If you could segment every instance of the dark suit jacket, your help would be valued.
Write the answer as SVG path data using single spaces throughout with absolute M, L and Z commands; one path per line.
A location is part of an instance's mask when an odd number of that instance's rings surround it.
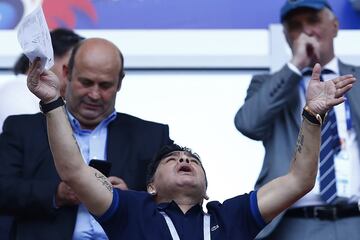
M 255 187 L 258 188 L 277 177 L 284 175 L 288 172 L 295 148 L 296 141 L 300 127 L 302 107 L 298 87 L 302 77 L 296 74 L 285 65 L 281 70 L 273 74 L 255 75 L 251 81 L 244 104 L 237 113 L 235 119 L 235 124 L 238 130 L 246 136 L 255 140 L 261 140 L 265 148 L 265 155 L 263 165 Z M 360 136 L 360 83 L 355 83 L 352 89 L 347 95 L 349 99 L 353 123 L 357 136 Z M 345 64 L 339 62 L 340 75 L 348 74 L 352 74 L 358 79 L 360 79 L 360 68 Z M 273 221 L 274 226 L 278 221 Z M 273 229 L 266 227 L 271 231 Z
M 34 115 L 28 115 L 10 116 L 4 123 L 3 132 L 0 136 L 0 213 L 14 215 L 15 219 L 11 232 L 12 239 L 29 240 L 50 240 L 71 239 L 76 221 L 77 207 L 64 207 L 57 210 L 53 209 L 53 199 L 60 181 L 59 177 L 54 166 L 52 155 L 48 143 L 45 117 L 39 113 Z M 107 149 L 107 160 L 112 163 L 111 175 L 124 179 L 130 189 L 145 190 L 146 171 L 148 163 L 161 146 L 170 143 L 168 126 L 143 120 L 126 114 L 118 113 L 116 119 L 108 125 Z

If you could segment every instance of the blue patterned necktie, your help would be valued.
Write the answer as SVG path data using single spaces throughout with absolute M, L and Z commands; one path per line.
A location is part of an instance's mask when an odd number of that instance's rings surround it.
M 321 135 L 320 161 L 319 167 L 319 171 L 320 179 L 319 177 L 320 189 L 320 195 L 322 200 L 329 204 L 335 200 L 337 196 L 336 177 L 335 170 L 334 157 L 340 150 L 340 139 L 338 134 L 335 111 L 332 107 L 329 111 L 326 119 L 322 126 Z M 321 74 L 335 74 L 330 70 L 324 69 Z M 304 75 L 308 75 L 307 71 L 302 74 Z M 322 75 L 319 80 L 323 81 Z
M 329 204 L 335 200 L 337 195 L 336 180 L 334 160 L 334 156 L 340 151 L 340 140 L 337 128 L 335 112 L 333 108 L 328 112 L 327 118 L 322 126 L 321 135 L 320 162 L 319 166 L 320 180 L 319 178 L 320 186 L 320 193 L 322 200 Z

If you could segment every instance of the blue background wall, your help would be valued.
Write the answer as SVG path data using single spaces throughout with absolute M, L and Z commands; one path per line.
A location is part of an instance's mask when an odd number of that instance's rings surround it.
M 279 11 L 285 0 L 183 0 L 150 0 L 134 1 L 135 0 L 111 1 L 96 0 L 92 2 L 96 7 L 99 18 L 98 23 L 93 27 L 106 28 L 153 28 L 188 29 L 197 28 L 214 29 L 218 28 L 222 29 L 243 28 L 267 28 L 270 23 L 279 23 Z M 349 0 L 332 0 L 329 1 L 338 17 L 343 29 L 360 28 L 360 13 L 355 11 Z M 83 28 L 92 24 L 87 18 L 82 18 L 77 27 Z
M 267 28 L 270 23 L 279 23 L 279 10 L 284 2 L 284 0 L 195 0 L 77 0 L 44 0 L 46 18 L 56 21 L 57 26 L 62 26 L 80 29 L 228 29 L 251 28 Z M 353 9 L 349 0 L 329 0 L 340 21 L 340 27 L 343 29 L 360 29 L 360 13 Z M 0 29 L 9 29 L 14 28 L 24 14 L 24 10 L 22 6 L 23 1 L 17 0 L 4 0 L 0 2 Z M 73 24 L 69 23 L 70 19 L 74 19 Z

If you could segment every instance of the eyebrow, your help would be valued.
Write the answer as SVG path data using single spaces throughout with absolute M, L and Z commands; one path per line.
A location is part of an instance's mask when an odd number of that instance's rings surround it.
M 79 76 L 78 79 L 84 81 L 93 81 L 93 80 L 87 77 L 85 77 Z
M 171 152 L 163 156 L 162 159 L 164 159 L 170 157 L 170 156 L 179 155 L 179 151 L 174 151 L 172 152 Z
M 201 162 L 199 158 L 197 156 L 186 151 L 175 151 L 171 152 L 165 155 L 162 159 L 164 159 L 171 156 L 179 156 L 181 152 L 184 152 L 186 156 L 187 155 L 189 157 L 197 159 L 200 163 Z

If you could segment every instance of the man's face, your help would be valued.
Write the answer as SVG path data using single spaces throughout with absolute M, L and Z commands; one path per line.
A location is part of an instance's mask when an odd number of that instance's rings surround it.
M 338 31 L 338 22 L 336 18 L 330 10 L 326 8 L 318 11 L 313 9 L 305 8 L 295 10 L 295 11 L 288 16 L 284 23 L 284 33 L 290 47 L 294 51 L 294 41 L 297 40 L 302 33 L 310 37 L 314 37 L 319 43 L 320 60 L 325 58 L 327 60 L 333 57 L 328 55 L 333 55 L 333 40 L 336 36 Z
M 161 160 L 154 175 L 154 179 L 153 184 L 155 187 L 158 194 L 162 194 L 162 192 L 168 192 L 172 190 L 179 189 L 187 189 L 198 192 L 199 196 L 205 196 L 206 190 L 206 183 L 205 174 L 200 161 L 195 157 L 189 153 L 185 151 L 176 151 L 171 153 L 167 156 Z
M 117 49 L 113 49 L 108 46 L 91 46 L 89 49 L 88 45 L 84 46 L 81 46 L 75 57 L 75 63 L 73 68 L 72 75 L 67 87 L 66 97 L 68 109 L 80 123 L 83 128 L 89 129 L 93 129 L 104 119 L 113 112 L 117 93 L 120 88 L 119 77 L 120 67 L 121 69 L 119 54 Z

